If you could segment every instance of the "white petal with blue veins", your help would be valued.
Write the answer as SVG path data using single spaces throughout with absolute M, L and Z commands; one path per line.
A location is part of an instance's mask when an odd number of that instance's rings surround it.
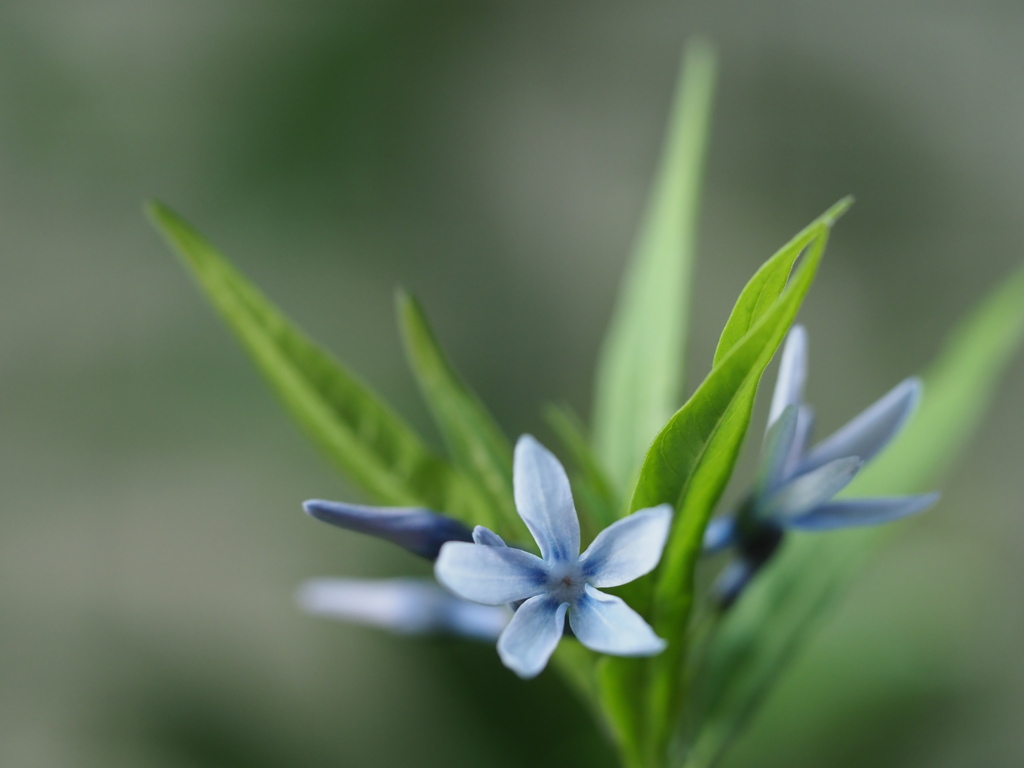
M 881 524 L 920 512 L 933 505 L 939 498 L 938 492 L 918 495 L 902 497 L 890 497 L 834 501 L 820 506 L 806 514 L 787 519 L 785 523 L 786 527 L 798 530 L 811 531 L 824 531 L 852 527 Z
M 537 595 L 544 590 L 547 578 L 547 572 L 544 562 L 533 554 L 516 549 L 458 542 L 449 542 L 443 546 L 435 565 L 435 576 L 441 584 L 460 597 L 476 602 L 493 605 L 508 603 Z
M 567 604 L 558 602 L 545 595 L 539 595 L 524 602 L 515 613 L 511 621 L 498 640 L 497 649 L 502 662 L 522 678 L 532 678 L 539 674 L 546 665 L 563 634 Z
M 759 503 L 758 513 L 767 518 L 790 518 L 806 513 L 829 501 L 850 482 L 863 464 L 857 457 L 848 457 L 833 461 L 810 472 L 801 475 L 786 483 Z
M 787 406 L 801 404 L 806 379 L 807 361 L 807 334 L 803 326 L 795 325 L 789 331 L 783 349 L 772 399 L 768 423 L 769 429 L 779 417 Z
M 849 456 L 857 456 L 865 462 L 871 459 L 888 444 L 899 431 L 914 410 L 921 397 L 922 387 L 919 379 L 909 378 L 899 384 L 837 431 L 812 448 L 801 463 L 798 471 L 805 472 L 823 465 L 838 458 Z
M 545 560 L 575 560 L 580 554 L 580 528 L 571 493 L 570 484 L 564 469 L 555 456 L 530 435 L 523 435 L 518 440 L 514 450 L 513 481 L 515 502 L 518 512 L 535 538 Z
M 473 530 L 472 534 L 473 542 L 479 545 L 499 547 L 505 547 L 507 546 L 502 538 L 486 527 L 477 525 Z
M 569 619 L 573 632 L 582 644 L 594 651 L 624 656 L 647 656 L 659 653 L 666 647 L 666 642 L 658 637 L 644 619 L 619 598 L 601 592 L 588 585 L 584 593 L 570 608 Z
M 453 596 L 431 581 L 420 579 L 400 579 L 377 580 L 326 578 L 309 580 L 302 585 L 297 594 L 297 601 L 304 610 L 313 614 L 372 626 L 403 634 L 449 633 L 484 640 L 495 640 L 511 618 L 511 611 L 504 607 L 482 605 L 465 601 Z
M 787 479 L 784 472 L 796 435 L 798 416 L 798 406 L 788 405 L 767 431 L 753 487 L 753 494 L 758 497 L 763 497 L 778 487 Z
M 582 569 L 587 582 L 597 587 L 612 587 L 627 583 L 648 573 L 657 566 L 668 537 L 673 509 L 668 503 L 657 507 L 641 510 L 618 521 L 602 531 L 578 561 Z

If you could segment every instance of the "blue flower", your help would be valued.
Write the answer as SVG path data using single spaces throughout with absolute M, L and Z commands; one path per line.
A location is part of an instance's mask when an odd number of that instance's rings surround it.
M 470 529 L 458 521 L 423 508 L 372 507 L 320 500 L 310 500 L 303 503 L 303 508 L 311 517 L 345 529 L 376 536 L 406 549 L 424 558 L 435 560 L 442 545 L 448 541 L 472 541 L 472 533 Z
M 803 326 L 794 326 L 788 335 L 782 355 L 760 463 L 752 491 L 735 516 L 714 518 L 704 536 L 704 551 L 713 552 L 732 546 L 738 549 L 738 558 L 724 570 L 714 589 L 722 606 L 733 602 L 753 576 L 776 551 L 786 530 L 819 531 L 883 523 L 922 511 L 936 502 L 938 493 L 896 497 L 835 500 L 835 496 L 848 485 L 864 464 L 880 452 L 900 431 L 920 400 L 922 386 L 919 379 L 907 378 L 825 440 L 808 449 L 814 420 L 812 408 L 802 402 L 807 366 L 807 337 Z
M 461 598 L 493 606 L 523 601 L 498 640 L 497 649 L 504 664 L 525 679 L 541 673 L 562 636 L 567 612 L 572 632 L 581 643 L 594 651 L 625 656 L 645 656 L 659 653 L 666 646 L 644 619 L 618 598 L 602 592 L 597 588 L 620 586 L 652 571 L 658 563 L 668 536 L 672 510 L 668 503 L 636 512 L 604 529 L 581 556 L 580 551 L 580 529 L 566 472 L 556 458 L 530 435 L 520 437 L 514 451 L 513 488 L 517 510 L 538 544 L 542 557 L 508 546 L 494 533 L 478 525 L 473 534 L 474 543 L 450 542 L 443 545 L 434 567 L 437 580 Z
M 413 578 L 372 579 L 321 578 L 307 581 L 299 588 L 297 600 L 302 608 L 312 614 L 373 626 L 400 634 L 417 635 L 449 634 L 486 641 L 495 641 L 511 619 L 512 612 L 506 607 L 486 606 L 459 599 L 437 585 L 433 580 Z
M 377 627 L 398 633 L 416 635 L 449 634 L 487 641 L 495 640 L 508 623 L 512 611 L 506 607 L 485 606 L 456 598 L 429 579 L 406 578 L 380 579 L 321 578 L 307 581 L 300 588 L 297 595 L 298 604 L 309 613 Z M 429 560 L 435 560 L 442 545 L 449 541 L 473 541 L 472 531 L 460 522 L 423 508 L 374 507 L 320 500 L 308 500 L 302 506 L 311 517 L 338 527 L 381 538 Z

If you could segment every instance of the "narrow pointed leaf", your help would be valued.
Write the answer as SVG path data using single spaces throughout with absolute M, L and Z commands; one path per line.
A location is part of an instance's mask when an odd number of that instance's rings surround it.
M 682 364 L 691 289 L 690 285 L 700 186 L 710 118 L 715 65 L 713 51 L 704 43 L 693 43 L 688 46 L 657 178 L 600 359 L 595 391 L 594 434 L 599 455 L 617 492 L 624 495 L 653 437 L 677 407 L 682 383 Z
M 794 535 L 781 553 L 752 584 L 724 621 L 703 667 L 710 670 L 701 688 L 708 692 L 707 708 L 697 716 L 700 736 L 686 766 L 696 768 L 713 765 L 725 747 L 741 729 L 794 654 L 820 622 L 859 565 L 891 530 L 884 527 L 855 530 L 834 536 Z M 846 491 L 849 496 L 914 493 L 928 489 L 944 477 L 982 420 L 1003 372 L 1024 341 L 1024 268 L 1003 283 L 958 327 L 924 377 L 923 398 L 918 412 L 889 448 L 867 467 Z
M 814 277 L 829 234 L 828 213 L 809 228 L 810 236 L 790 243 L 772 257 L 754 278 L 784 285 L 771 303 L 759 307 L 749 331 L 735 342 L 687 402 L 662 429 L 646 455 L 629 507 L 634 510 L 669 502 L 677 512 L 655 584 L 653 614 L 655 631 L 670 642 L 667 650 L 647 663 L 652 694 L 647 712 L 636 719 L 655 732 L 651 738 L 660 752 L 665 746 L 682 698 L 681 671 L 686 649 L 685 634 L 694 597 L 694 570 L 710 514 L 730 475 L 749 423 L 758 381 L 789 328 Z M 632 666 L 645 662 L 610 660 L 606 674 L 609 685 L 622 685 L 613 679 L 617 670 L 625 679 L 636 678 Z M 629 604 L 642 608 L 647 599 L 633 592 Z M 745 288 L 739 301 L 750 295 Z M 792 270 L 802 253 L 801 265 Z
M 473 523 L 480 504 L 474 488 L 441 458 L 429 450 L 417 435 L 372 391 L 302 333 L 204 239 L 171 210 L 155 202 L 147 207 L 149 216 L 196 280 L 295 420 L 341 470 L 377 503 L 399 506 L 424 506 Z
M 783 255 L 795 257 L 812 242 L 821 224 L 830 227 L 853 205 L 853 197 L 845 197 L 794 237 L 770 260 L 763 265 L 746 285 L 737 301 L 723 330 L 714 357 L 713 365 L 718 365 L 737 342 L 745 336 L 765 313 L 772 307 L 784 289 L 789 273 L 777 269 L 774 260 Z
M 694 599 L 694 574 L 708 520 L 731 474 L 748 427 L 759 379 L 788 331 L 813 280 L 829 235 L 828 219 L 821 218 L 789 282 L 773 303 L 762 310 L 748 333 L 732 345 L 691 398 L 662 431 L 648 454 L 632 502 L 634 508 L 665 502 L 672 503 L 678 511 L 655 588 L 654 603 L 654 629 L 669 641 L 671 647 L 651 661 L 651 721 L 659 730 L 654 741 L 666 744 L 682 703 L 682 667 L 687 650 L 685 638 Z M 801 251 L 785 250 L 768 262 L 773 270 L 788 275 Z
M 478 513 L 478 522 L 494 526 L 499 519 L 504 529 L 524 533 L 512 500 L 512 450 L 509 442 L 486 408 L 461 380 L 444 355 L 418 302 L 404 291 L 399 291 L 396 298 L 397 311 L 409 364 L 455 462 L 465 475 L 479 484 L 488 502 Z

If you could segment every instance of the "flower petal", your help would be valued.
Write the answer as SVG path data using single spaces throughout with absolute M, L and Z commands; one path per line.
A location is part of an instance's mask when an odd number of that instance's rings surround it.
M 779 417 L 787 406 L 800 404 L 803 398 L 807 366 L 807 336 L 805 328 L 801 325 L 794 325 L 788 333 L 782 353 L 771 404 L 768 422 L 769 429 Z
M 463 599 L 486 604 L 495 605 L 512 602 L 537 595 L 544 589 L 547 577 L 547 570 L 543 561 L 533 554 L 516 549 L 458 542 L 449 542 L 442 547 L 435 565 L 435 576 L 441 584 Z
M 735 544 L 736 540 L 736 526 L 735 519 L 730 515 L 722 515 L 712 519 L 705 530 L 702 546 L 703 552 L 707 554 L 719 552 Z
M 790 479 L 796 475 L 807 449 L 815 422 L 814 409 L 807 405 L 800 405 L 797 410 L 797 417 L 794 435 L 781 471 L 781 478 Z
M 504 541 L 500 536 L 483 526 L 476 526 L 473 530 L 472 534 L 473 542 L 479 545 L 502 547 L 507 547 Z
M 298 591 L 297 600 L 302 608 L 310 613 L 378 627 L 402 634 L 426 634 L 447 633 L 484 640 L 495 640 L 511 618 L 511 612 L 505 607 L 479 605 L 453 597 L 431 580 L 419 579 L 365 580 L 364 579 L 316 579 L 305 582 Z
M 472 535 L 470 529 L 458 521 L 423 508 L 372 507 L 320 500 L 310 500 L 303 503 L 303 507 L 307 514 L 317 519 L 348 530 L 372 535 L 398 545 L 416 554 L 431 560 L 436 559 L 441 546 L 448 541 L 472 541 Z
M 786 528 L 808 531 L 823 531 L 841 528 L 881 524 L 923 511 L 935 503 L 939 497 L 938 492 L 911 496 L 844 500 L 831 502 L 820 506 L 805 514 L 787 519 L 784 523 Z
M 723 609 L 731 606 L 740 595 L 760 567 L 743 558 L 731 561 L 721 572 L 715 582 L 713 591 L 718 604 Z
M 638 511 L 616 522 L 602 531 L 579 559 L 586 581 L 596 587 L 612 587 L 627 583 L 652 571 L 658 564 L 668 537 L 673 509 L 668 503 Z
M 514 453 L 513 480 L 515 501 L 518 512 L 535 538 L 545 560 L 573 561 L 579 556 L 580 530 L 567 475 L 555 456 L 530 435 L 522 435 L 517 442 Z
M 787 479 L 784 473 L 796 435 L 798 416 L 798 407 L 794 405 L 787 405 L 769 428 L 766 434 L 753 489 L 754 496 L 763 497 L 778 487 Z
M 527 600 L 519 608 L 498 640 L 497 649 L 503 664 L 522 678 L 532 678 L 539 674 L 546 665 L 563 634 L 567 603 L 559 603 L 546 595 L 538 595 Z
M 573 632 L 582 644 L 594 651 L 623 656 L 647 656 L 659 653 L 667 646 L 666 642 L 657 636 L 647 622 L 621 599 L 599 591 L 588 584 L 583 595 L 572 604 L 569 614 L 569 621 Z
M 921 397 L 922 385 L 918 378 L 907 378 L 841 428 L 811 449 L 800 465 L 800 473 L 814 469 L 838 458 L 848 456 L 857 456 L 866 463 L 886 446 L 902 427 L 915 408 Z
M 810 472 L 800 475 L 786 483 L 767 497 L 759 500 L 757 510 L 760 515 L 766 518 L 791 518 L 808 512 L 829 501 L 852 480 L 862 465 L 858 457 L 848 457 L 833 461 Z

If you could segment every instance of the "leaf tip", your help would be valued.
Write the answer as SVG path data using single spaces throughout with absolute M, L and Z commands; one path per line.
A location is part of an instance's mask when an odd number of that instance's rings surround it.
M 821 217 L 821 221 L 828 227 L 834 226 L 835 222 L 845 214 L 855 202 L 855 198 L 851 195 L 847 195 L 841 199 L 827 210 Z
M 150 199 L 143 202 L 143 210 L 147 218 L 154 224 L 158 226 L 164 226 L 169 220 L 177 218 L 173 211 L 166 205 L 160 201 L 155 199 Z
M 403 286 L 399 285 L 394 288 L 394 300 L 396 308 L 402 313 L 408 306 L 414 302 L 412 295 Z
M 686 40 L 684 52 L 685 66 L 695 66 L 705 68 L 714 68 L 717 58 L 717 50 L 711 39 L 703 35 L 695 35 Z
M 400 327 L 406 332 L 411 328 L 425 324 L 424 312 L 413 294 L 401 286 L 396 286 L 394 293 L 395 308 Z

